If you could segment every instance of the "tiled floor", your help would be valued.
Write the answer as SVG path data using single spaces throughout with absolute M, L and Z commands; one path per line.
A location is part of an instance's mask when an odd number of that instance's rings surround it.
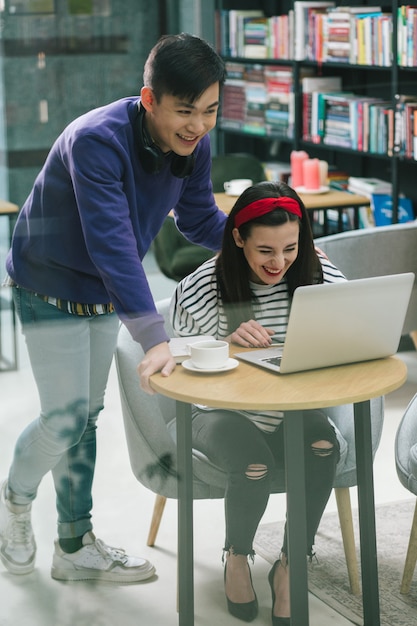
M 32 574 L 20 577 L 9 575 L 0 563 L 0 626 L 175 626 L 178 622 L 176 607 L 176 501 L 168 501 L 155 549 L 146 547 L 146 539 L 155 496 L 141 486 L 132 475 L 124 434 L 115 371 L 113 367 L 106 398 L 106 407 L 99 421 L 97 470 L 94 488 L 94 518 L 96 534 L 108 542 L 149 558 L 157 567 L 157 577 L 150 582 L 131 586 L 119 586 L 78 583 L 58 583 L 49 577 L 55 531 L 54 495 L 51 477 L 47 476 L 42 483 L 33 508 L 33 521 L 38 546 L 37 567 Z M 221 550 L 223 543 L 223 501 L 195 501 L 195 590 L 196 626 L 231 626 L 240 622 L 226 613 L 222 579 Z M 6 475 L 16 437 L 27 422 L 35 416 L 38 409 L 38 401 L 23 343 L 19 340 L 21 359 L 19 371 L 0 374 L 1 401 L 0 406 L 0 478 Z M 401 485 L 396 476 L 394 461 L 394 441 L 397 425 L 408 402 L 417 390 L 417 352 L 401 353 L 409 368 L 408 383 L 387 397 L 387 408 L 383 436 L 375 461 L 375 491 L 377 504 L 411 497 Z M 266 578 L 270 566 L 258 556 L 252 569 L 254 582 L 260 603 L 260 613 L 253 626 L 270 625 L 270 593 Z M 310 621 L 311 626 L 344 626 L 350 623 L 311 596 Z M 147 258 L 147 268 L 152 289 L 156 299 L 171 295 L 175 283 L 160 276 L 151 257 Z M 285 496 L 273 495 L 264 517 L 265 522 L 285 518 Z M 333 497 L 328 505 L 328 511 L 336 510 Z M 355 492 L 351 498 L 355 506 Z

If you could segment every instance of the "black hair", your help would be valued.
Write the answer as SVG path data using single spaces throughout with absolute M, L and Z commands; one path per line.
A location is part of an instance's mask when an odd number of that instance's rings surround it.
M 275 226 L 281 225 L 289 221 L 298 221 L 300 226 L 298 254 L 296 260 L 287 270 L 286 275 L 289 291 L 291 298 L 297 286 L 323 282 L 323 274 L 320 261 L 315 250 L 312 231 L 308 215 L 302 200 L 294 190 L 285 183 L 265 181 L 254 185 L 245 190 L 237 200 L 229 215 L 224 231 L 222 249 L 216 261 L 216 274 L 220 297 L 224 304 L 230 332 L 234 331 L 243 321 L 253 318 L 252 295 L 249 282 L 250 270 L 242 248 L 237 246 L 232 233 L 235 226 L 234 220 L 236 215 L 249 204 L 259 199 L 268 198 L 291 197 L 298 202 L 302 214 L 301 218 L 280 208 L 275 209 L 271 212 L 244 223 L 239 228 L 239 234 L 244 241 L 248 238 L 254 225 Z
M 161 37 L 151 51 L 145 64 L 143 77 L 144 85 L 151 88 L 158 103 L 164 94 L 183 97 L 192 102 L 196 101 L 211 85 L 218 82 L 221 90 L 226 78 L 226 70 L 224 61 L 209 43 L 198 37 L 185 33 L 174 35 L 165 35 Z

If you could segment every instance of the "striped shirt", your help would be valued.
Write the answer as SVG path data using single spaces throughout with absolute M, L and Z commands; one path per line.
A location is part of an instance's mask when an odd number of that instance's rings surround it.
M 212 335 L 219 339 L 227 337 L 230 333 L 227 324 L 227 320 L 222 301 L 218 295 L 217 282 L 215 272 L 215 257 L 206 262 L 179 283 L 173 296 L 171 304 L 171 321 L 175 334 L 179 336 L 204 335 Z M 264 327 L 270 328 L 275 331 L 276 340 L 283 343 L 285 339 L 291 303 L 286 277 L 276 285 L 261 285 L 250 282 L 253 299 L 253 310 L 254 318 Z M 282 420 L 283 413 L 278 411 L 264 412 L 240 412 L 250 418 L 259 428 L 266 432 L 273 432 L 278 426 Z M 320 255 L 323 272 L 323 283 L 346 281 L 345 276 L 327 259 Z

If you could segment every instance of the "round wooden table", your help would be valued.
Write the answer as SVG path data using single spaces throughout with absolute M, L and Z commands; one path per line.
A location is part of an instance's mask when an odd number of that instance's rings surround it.
M 291 563 L 290 574 L 292 626 L 308 626 L 308 597 L 306 555 L 306 523 L 303 434 L 303 410 L 354 403 L 355 439 L 357 470 L 364 626 L 376 626 L 380 625 L 377 569 L 370 410 L 370 399 L 388 394 L 406 381 L 407 371 L 405 364 L 395 356 L 389 358 L 292 374 L 281 375 L 241 362 L 237 368 L 223 373 L 208 374 L 191 372 L 180 366 L 167 378 L 158 373 L 151 377 L 151 385 L 154 390 L 177 401 L 177 439 L 178 473 L 181 478 L 178 483 L 178 528 L 179 626 L 193 626 L 194 620 L 193 565 L 192 470 L 191 407 L 193 403 L 228 409 L 265 410 L 286 410 L 284 426 L 286 454 L 288 542 Z

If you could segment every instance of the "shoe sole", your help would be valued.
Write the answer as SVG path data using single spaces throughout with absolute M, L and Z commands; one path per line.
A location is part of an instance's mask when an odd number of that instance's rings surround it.
M 34 571 L 35 565 L 34 561 L 28 564 L 20 565 L 15 563 L 8 560 L 4 554 L 0 553 L 0 558 L 3 564 L 7 570 L 11 573 L 15 575 L 25 575 L 29 574 Z
M 51 577 L 56 580 L 65 581 L 77 581 L 92 580 L 102 582 L 111 582 L 121 584 L 125 584 L 141 582 L 147 580 L 155 575 L 155 568 L 152 568 L 143 573 L 127 574 L 118 574 L 114 572 L 95 570 L 90 570 L 86 569 L 82 570 L 70 570 L 53 567 L 51 569 Z

